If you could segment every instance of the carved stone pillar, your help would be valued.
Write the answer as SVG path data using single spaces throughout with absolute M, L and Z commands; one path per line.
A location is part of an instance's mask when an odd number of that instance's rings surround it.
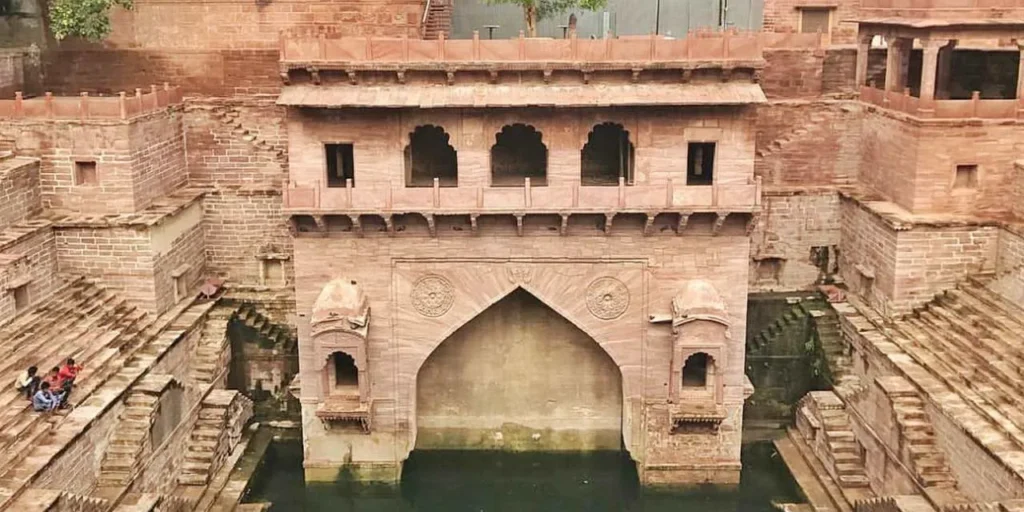
M 912 40 L 904 38 L 894 38 L 888 42 L 886 68 L 885 87 L 885 91 L 901 92 L 905 86 L 904 68 L 907 61 L 907 55 L 912 44 Z
M 939 40 L 922 40 L 923 55 L 921 76 L 920 81 L 920 91 L 919 96 L 922 102 L 931 102 L 935 97 L 939 49 L 948 42 L 947 41 Z
M 935 85 L 936 89 L 935 94 L 935 99 L 949 99 L 949 88 L 951 73 L 953 52 L 957 44 L 957 40 L 951 40 L 948 44 L 939 49 Z
M 857 50 L 855 78 L 855 84 L 858 92 L 862 86 L 867 85 L 867 76 L 870 50 L 873 34 L 860 32 L 857 37 Z
M 1017 44 L 1019 55 L 1018 77 L 1016 95 L 1019 103 L 1024 97 L 1024 40 L 1016 40 L 1015 43 Z

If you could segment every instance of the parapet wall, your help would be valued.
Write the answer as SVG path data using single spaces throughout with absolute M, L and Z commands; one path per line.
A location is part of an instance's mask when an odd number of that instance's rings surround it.
M 40 158 L 39 180 L 43 204 L 46 208 L 71 210 L 77 214 L 96 215 L 133 213 L 146 209 L 157 199 L 184 185 L 187 180 L 184 146 L 184 136 L 180 111 L 181 91 L 176 88 L 154 89 L 149 93 L 132 96 L 63 98 L 51 96 L 29 99 L 0 100 L 0 140 L 10 140 L 9 146 L 17 155 Z

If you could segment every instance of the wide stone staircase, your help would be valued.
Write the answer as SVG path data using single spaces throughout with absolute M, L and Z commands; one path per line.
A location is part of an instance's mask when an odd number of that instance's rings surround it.
M 1024 448 L 1024 412 L 1019 405 L 1024 399 L 1024 328 L 1024 309 L 986 288 L 987 278 L 972 277 L 962 282 L 954 289 L 938 294 L 934 300 L 898 321 L 885 334 L 932 375 L 956 393 L 979 414 L 987 419 L 1016 443 L 1019 448 Z
M 253 402 L 239 392 L 231 390 L 213 390 L 203 401 L 199 412 L 199 416 L 193 427 L 182 470 L 178 478 L 178 484 L 188 486 L 200 486 L 208 484 L 211 478 L 221 467 L 242 438 L 243 430 L 253 413 Z
M 29 366 L 38 366 L 40 375 L 72 356 L 85 367 L 77 380 L 70 398 L 72 404 L 81 403 L 119 368 L 120 357 L 138 343 L 139 338 L 156 333 L 150 329 L 153 318 L 145 312 L 127 303 L 116 294 L 85 278 L 78 278 L 59 290 L 41 305 L 17 316 L 0 329 L 0 381 L 12 382 L 19 373 Z M 60 416 L 39 414 L 32 411 L 30 403 L 8 386 L 4 386 L 0 396 L 0 472 L 9 469 L 25 456 L 28 447 L 37 445 L 42 437 L 48 435 L 53 425 L 60 420 Z
M 189 332 L 206 313 L 212 303 L 182 303 L 163 315 L 155 317 L 127 303 L 116 294 L 86 278 L 77 278 L 59 289 L 41 304 L 19 315 L 0 328 L 0 378 L 11 382 L 23 368 L 34 364 L 45 370 L 71 355 L 85 367 L 77 379 L 70 400 L 75 409 L 54 414 L 42 414 L 32 411 L 28 402 L 8 386 L 0 395 L 0 510 L 23 510 L 26 503 L 23 495 L 29 490 L 35 479 L 136 383 L 143 377 L 155 361 Z

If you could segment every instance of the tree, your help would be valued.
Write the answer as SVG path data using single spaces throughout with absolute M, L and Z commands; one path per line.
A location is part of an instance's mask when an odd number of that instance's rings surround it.
M 56 39 L 61 40 L 69 36 L 77 36 L 93 41 L 101 40 L 108 35 L 111 29 L 110 22 L 110 10 L 116 5 L 130 10 L 133 5 L 133 0 L 50 0 L 48 7 L 51 31 Z
M 485 0 L 490 4 L 513 4 L 522 7 L 529 37 L 537 37 L 536 23 L 575 8 L 590 10 L 597 10 L 607 5 L 607 0 Z

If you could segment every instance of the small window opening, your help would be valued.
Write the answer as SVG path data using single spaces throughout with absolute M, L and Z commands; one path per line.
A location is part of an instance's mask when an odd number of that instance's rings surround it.
M 707 387 L 707 375 L 709 359 L 708 355 L 704 353 L 698 353 L 692 355 L 687 359 L 682 372 L 682 387 L 687 388 Z
M 343 352 L 337 352 L 332 355 L 334 366 L 334 378 L 336 390 L 358 390 L 358 370 L 355 364 L 354 358 Z
M 687 185 L 711 185 L 713 182 L 713 176 L 716 147 L 716 143 L 699 143 L 695 142 L 688 145 L 687 176 Z
M 354 153 L 352 144 L 325 144 L 325 148 L 327 165 L 327 187 L 346 187 L 346 180 L 351 180 L 354 187 Z
M 625 178 L 626 183 L 632 184 L 634 179 L 633 175 L 634 167 L 635 149 L 629 138 L 629 134 L 622 125 L 611 123 L 605 123 L 595 127 L 588 137 L 588 141 L 582 151 L 581 184 L 585 186 L 610 186 L 617 185 L 620 178 Z
M 532 126 L 522 124 L 506 125 L 496 137 L 496 143 L 491 149 L 491 160 L 492 186 L 500 187 L 505 186 L 524 186 L 526 177 L 531 179 L 531 186 L 541 186 L 546 185 L 546 176 L 548 156 L 548 151 L 542 140 L 542 134 Z
M 800 31 L 803 33 L 819 33 L 830 34 L 831 30 L 831 8 L 800 8 Z
M 757 282 L 763 284 L 776 284 L 780 283 L 785 261 L 783 258 L 775 257 L 767 257 L 756 261 L 755 276 Z
M 433 186 L 433 180 L 437 178 L 441 187 L 457 187 L 457 153 L 450 143 L 450 137 L 443 128 L 431 125 L 417 127 L 410 135 L 410 143 L 405 150 L 406 182 L 407 187 L 428 187 Z
M 27 284 L 13 288 L 11 291 L 14 301 L 15 311 L 20 312 L 28 308 L 30 301 L 30 296 Z
M 76 185 L 94 185 L 98 184 L 97 165 L 95 161 L 76 161 L 74 165 L 74 181 Z
M 953 187 L 961 189 L 966 188 L 976 188 L 978 179 L 978 165 L 956 165 L 955 178 Z

